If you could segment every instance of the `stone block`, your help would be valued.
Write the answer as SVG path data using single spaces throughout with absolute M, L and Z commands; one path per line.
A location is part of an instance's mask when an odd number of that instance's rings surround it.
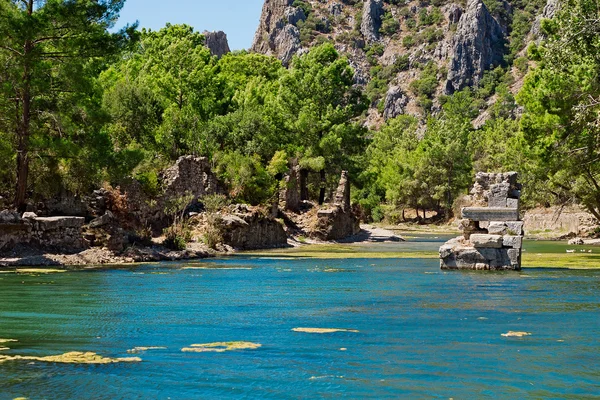
M 518 266 L 518 269 L 520 269 L 521 262 L 521 249 L 509 249 L 507 252 L 510 263 L 514 266 Z
M 524 231 L 523 232 L 524 222 L 522 221 L 506 221 L 507 230 L 507 234 L 520 236 L 518 235 L 523 235 Z
M 38 230 L 44 231 L 61 229 L 68 228 L 81 228 L 85 222 L 85 218 L 81 217 L 61 216 L 56 217 L 38 217 L 33 220 L 37 226 Z
M 488 232 L 489 234 L 498 235 L 502 235 L 506 234 L 507 228 L 505 222 L 497 221 L 490 221 L 488 227 Z
M 501 248 L 503 245 L 503 238 L 501 235 L 479 234 L 474 234 L 470 236 L 470 241 L 475 248 Z
M 454 256 L 456 264 L 459 269 L 472 269 L 477 264 L 483 263 L 487 263 L 486 259 L 477 249 L 473 248 L 464 248 L 457 251 Z
M 505 247 L 509 247 L 515 249 L 520 249 L 522 248 L 523 238 L 524 237 L 520 236 L 505 235 L 503 238 L 503 246 Z
M 510 187 L 510 183 L 500 183 L 498 184 L 492 184 L 490 187 L 490 191 L 488 195 L 488 207 L 495 208 L 507 208 L 507 200 L 509 195 Z
M 518 209 L 506 208 L 497 208 L 475 207 L 466 207 L 462 209 L 462 218 L 469 219 L 476 221 L 519 221 L 519 214 Z
M 514 208 L 518 209 L 519 207 L 519 199 L 513 198 L 508 198 L 507 201 L 507 208 Z

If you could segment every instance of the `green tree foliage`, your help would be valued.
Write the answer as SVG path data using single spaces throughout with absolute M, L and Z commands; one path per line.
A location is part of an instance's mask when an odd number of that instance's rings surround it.
M 327 164 L 319 170 L 321 183 L 319 198 L 320 204 L 325 200 L 326 172 L 339 172 L 343 169 L 352 169 L 352 159 L 361 150 L 364 131 L 361 127 L 351 121 L 367 107 L 366 99 L 353 86 L 353 70 L 349 65 L 348 60 L 339 56 L 332 44 L 325 44 L 312 49 L 301 57 L 295 57 L 288 72 L 281 77 L 278 97 L 281 102 L 282 121 L 285 130 L 294 134 L 293 150 L 290 154 L 298 153 L 301 158 L 323 157 Z
M 123 4 L 123 0 L 91 1 L 75 0 L 71 1 L 51 0 L 40 2 L 32 0 L 0 0 L 0 56 L 3 66 L 0 76 L 0 107 L 3 117 L 0 128 L 3 135 L 13 135 L 9 142 L 13 154 L 7 158 L 16 164 L 16 186 L 15 205 L 20 209 L 24 208 L 30 185 L 30 168 L 33 160 L 45 160 L 40 166 L 34 165 L 35 176 L 45 176 L 45 181 L 57 182 L 60 176 L 59 171 L 69 171 L 81 183 L 92 183 L 95 173 L 110 162 L 111 143 L 101 130 L 101 116 L 98 112 L 98 93 L 94 80 L 107 57 L 116 53 L 126 42 L 127 36 L 134 32 L 129 28 L 114 34 L 107 32 L 113 25 Z
M 168 25 L 157 32 L 143 30 L 140 45 L 131 55 L 104 73 L 101 78 L 105 90 L 104 104 L 114 123 L 108 127 L 114 139 L 123 146 L 128 146 L 133 142 L 148 146 L 172 159 L 180 155 L 190 153 L 199 146 L 198 142 L 205 122 L 220 111 L 221 105 L 216 71 L 216 61 L 205 46 L 203 36 L 186 25 Z
M 370 162 L 369 172 L 375 177 L 374 190 L 383 189 L 387 201 L 398 206 L 431 209 L 450 215 L 454 200 L 470 185 L 472 172 L 472 153 L 470 147 L 470 135 L 472 128 L 470 121 L 472 103 L 469 96 L 458 94 L 450 97 L 444 106 L 444 112 L 440 118 L 430 118 L 423 133 L 419 133 L 418 122 L 414 117 L 400 116 L 390 121 L 380 131 L 375 133 L 368 150 Z
M 565 201 L 573 198 L 585 205 L 590 212 L 600 219 L 600 25 L 600 3 L 596 0 L 567 0 L 561 3 L 561 8 L 555 19 L 542 21 L 542 27 L 549 36 L 541 46 L 530 53 L 537 55 L 539 65 L 528 74 L 517 100 L 526 108 L 520 124 L 526 137 L 546 173 L 547 187 L 559 200 Z

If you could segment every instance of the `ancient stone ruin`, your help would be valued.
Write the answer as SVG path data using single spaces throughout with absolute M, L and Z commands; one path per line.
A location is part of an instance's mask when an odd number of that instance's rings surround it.
M 490 173 L 478 173 L 470 197 L 471 206 L 462 208 L 461 213 L 463 219 L 458 223 L 464 235 L 451 240 L 444 244 L 440 249 L 441 269 L 497 270 L 520 270 L 523 236 L 523 223 L 519 217 L 519 201 L 521 193 L 521 186 L 517 181 L 518 176 L 516 172 L 494 174 Z
M 85 220 L 81 217 L 39 217 L 35 214 L 31 212 L 26 212 L 22 216 L 18 213 L 6 210 L 0 211 L 0 252 L 8 252 L 17 246 L 22 245 L 64 252 L 72 252 L 82 250 L 86 245 L 83 239 L 82 230 Z

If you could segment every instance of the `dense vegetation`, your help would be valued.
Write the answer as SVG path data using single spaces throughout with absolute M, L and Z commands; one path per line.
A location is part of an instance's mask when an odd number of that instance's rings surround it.
M 406 207 L 435 210 L 448 217 L 456 201 L 466 192 L 474 171 L 518 170 L 527 188 L 526 204 L 580 202 L 600 218 L 599 112 L 600 108 L 600 16 L 598 0 L 566 0 L 556 19 L 542 22 L 545 40 L 528 48 L 529 62 L 510 48 L 508 62 L 523 71 L 532 66 L 516 99 L 509 89 L 515 78 L 509 66 L 489 71 L 479 86 L 443 98 L 441 110 L 431 109 L 430 98 L 438 80 L 436 66 L 425 66 L 411 89 L 429 111 L 425 121 L 407 114 L 388 121 L 379 131 L 369 131 L 364 125 L 365 112 L 378 90 L 374 83 L 364 89 L 354 85 L 351 64 L 328 43 L 316 46 L 284 68 L 276 58 L 241 51 L 217 59 L 204 46 L 204 37 L 187 25 L 168 25 L 157 32 L 128 27 L 117 33 L 109 33 L 124 1 L 32 1 L 0 0 L 1 71 L 0 76 L 0 194 L 22 209 L 26 202 L 46 199 L 63 192 L 80 195 L 107 182 L 116 187 L 124 177 L 134 176 L 150 191 L 156 190 L 159 171 L 184 154 L 208 157 L 220 178 L 226 183 L 232 200 L 260 204 L 274 197 L 281 174 L 297 164 L 309 177 L 311 198 L 323 202 L 335 186 L 341 170 L 349 170 L 354 186 L 354 201 L 362 206 L 365 218 L 394 218 Z M 432 25 L 438 17 L 435 10 L 419 16 L 418 24 Z M 387 15 L 383 30 L 392 35 L 395 24 Z M 384 78 L 390 71 L 374 68 L 371 75 Z M 392 68 L 403 69 L 407 60 L 401 59 Z M 486 121 L 473 127 L 476 119 Z M 479 118 L 484 109 L 487 119 Z

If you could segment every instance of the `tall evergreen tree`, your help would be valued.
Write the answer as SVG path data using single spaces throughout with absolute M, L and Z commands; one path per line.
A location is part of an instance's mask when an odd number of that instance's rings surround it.
M 85 102 L 93 88 L 92 78 L 96 75 L 99 63 L 108 56 L 117 53 L 134 31 L 134 27 L 128 27 L 117 33 L 110 33 L 109 29 L 113 26 L 125 0 L 0 0 L 0 58 L 2 65 L 0 76 L 1 109 L 8 111 L 0 129 L 14 133 L 13 147 L 16 154 L 16 179 L 15 206 L 21 210 L 25 208 L 27 197 L 32 146 L 36 136 L 56 135 L 64 139 L 76 133 L 67 131 L 67 122 L 59 115 L 76 102 Z M 86 135 L 80 131 L 76 135 Z

